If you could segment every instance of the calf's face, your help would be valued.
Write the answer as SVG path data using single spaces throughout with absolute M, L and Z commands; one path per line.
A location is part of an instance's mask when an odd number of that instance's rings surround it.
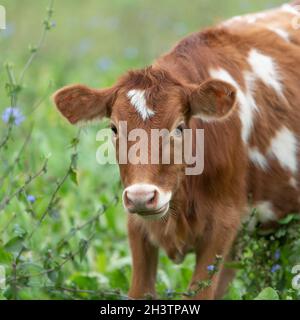
M 184 177 L 184 169 L 186 165 L 175 161 L 175 153 L 184 151 L 184 147 L 177 149 L 173 146 L 183 144 L 184 130 L 188 128 L 190 117 L 196 117 L 204 121 L 217 121 L 227 117 L 234 108 L 236 101 L 236 90 L 230 84 L 216 80 L 209 80 L 198 86 L 194 85 L 183 85 L 176 81 L 160 78 L 159 84 L 154 82 L 153 77 L 149 80 L 145 75 L 132 80 L 134 74 L 130 73 L 113 87 L 105 89 L 94 89 L 81 85 L 73 85 L 65 87 L 56 92 L 54 96 L 55 103 L 60 112 L 73 124 L 80 122 L 109 117 L 111 122 L 112 138 L 116 148 L 117 159 L 119 164 L 121 179 L 124 185 L 123 198 L 123 204 L 128 213 L 137 214 L 146 219 L 159 219 L 167 214 L 172 198 Z M 134 147 L 138 142 L 140 147 L 138 151 Z M 125 156 L 127 162 L 122 160 Z M 168 159 L 167 163 L 164 159 Z

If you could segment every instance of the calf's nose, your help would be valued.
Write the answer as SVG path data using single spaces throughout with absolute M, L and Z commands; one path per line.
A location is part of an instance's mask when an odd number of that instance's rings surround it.
M 151 211 L 156 209 L 158 202 L 159 194 L 157 189 L 155 186 L 147 185 L 132 185 L 124 190 L 123 199 L 124 205 L 129 212 L 134 213 Z

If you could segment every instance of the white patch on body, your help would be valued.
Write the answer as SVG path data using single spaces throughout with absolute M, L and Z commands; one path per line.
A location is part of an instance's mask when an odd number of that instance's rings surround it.
M 269 26 L 271 27 L 267 27 L 267 29 L 275 33 L 280 37 L 285 40 L 285 41 L 290 42 L 290 37 L 288 32 L 282 29 L 275 27 L 273 27 Z
M 276 215 L 274 211 L 272 203 L 268 201 L 261 201 L 257 203 L 256 203 L 255 207 L 257 211 L 257 218 L 259 222 L 264 223 L 271 221 L 276 221 L 277 219 Z
M 263 12 L 263 13 L 252 14 L 248 15 L 245 16 L 246 22 L 252 24 L 250 23 L 255 23 L 258 21 L 256 20 L 265 19 L 267 16 L 267 14 Z
M 229 26 L 233 23 L 243 20 L 243 17 L 241 16 L 236 16 L 232 18 L 222 23 L 221 22 L 221 26 Z
M 278 67 L 274 61 L 271 57 L 263 54 L 256 49 L 252 49 L 249 54 L 248 58 L 248 62 L 251 66 L 253 71 L 257 77 L 261 80 L 268 86 L 274 89 L 278 93 L 283 97 L 283 90 L 280 76 L 278 71 Z
M 229 26 L 234 23 L 241 22 L 252 24 L 258 22 L 256 21 L 262 19 L 266 18 L 267 14 L 263 12 L 261 13 L 251 14 L 239 16 L 236 16 L 222 23 L 223 26 Z
M 133 89 L 128 92 L 127 95 L 130 100 L 131 103 L 136 110 L 142 118 L 144 121 L 150 118 L 154 115 L 154 111 L 148 108 L 147 105 L 145 97 L 145 91 L 143 90 Z
M 281 10 L 285 12 L 287 12 L 294 15 L 299 15 L 299 11 L 297 11 L 296 7 L 293 6 L 289 4 L 285 4 L 281 6 Z
M 244 74 L 246 85 L 246 92 L 244 93 L 241 89 L 237 82 L 233 78 L 225 69 L 213 69 L 215 70 L 210 70 L 210 74 L 212 78 L 216 78 L 229 83 L 234 86 L 237 90 L 237 97 L 239 102 L 240 108 L 240 117 L 242 124 L 242 138 L 245 143 L 247 143 L 253 126 L 253 122 L 254 112 L 258 110 L 254 99 L 252 95 L 253 85 L 253 81 L 254 79 L 250 72 L 245 72 Z
M 289 181 L 290 186 L 296 189 L 298 189 L 298 185 L 297 180 L 293 177 L 291 177 Z
M 294 134 L 290 130 L 284 127 L 277 132 L 275 136 L 272 140 L 268 153 L 271 157 L 275 157 L 279 162 L 283 168 L 288 169 L 295 174 L 298 168 L 297 157 L 298 145 L 297 140 Z
M 252 162 L 257 166 L 264 170 L 266 170 L 268 166 L 268 162 L 265 156 L 259 151 L 257 147 L 254 147 L 249 149 L 249 157 Z

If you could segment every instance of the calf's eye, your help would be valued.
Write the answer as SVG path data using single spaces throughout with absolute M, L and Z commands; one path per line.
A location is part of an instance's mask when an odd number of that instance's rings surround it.
M 177 137 L 181 137 L 183 133 L 184 128 L 184 124 L 180 124 L 174 131 L 174 135 Z
M 114 136 L 117 136 L 118 132 L 117 127 L 113 124 L 111 124 L 111 129 Z

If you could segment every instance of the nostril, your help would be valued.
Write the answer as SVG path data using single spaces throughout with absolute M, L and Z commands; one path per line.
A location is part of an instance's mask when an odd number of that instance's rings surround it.
M 152 194 L 148 200 L 147 199 L 146 205 L 149 206 L 155 206 L 157 202 L 157 200 L 158 194 L 156 190 L 152 192 Z
M 152 198 L 149 199 L 147 203 L 152 204 L 153 203 L 155 198 L 155 194 L 153 194 Z

